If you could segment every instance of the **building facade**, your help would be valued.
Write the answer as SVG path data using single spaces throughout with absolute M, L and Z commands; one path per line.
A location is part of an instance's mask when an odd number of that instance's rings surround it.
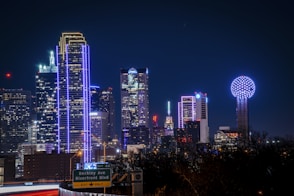
M 38 70 L 35 77 L 36 90 L 35 94 L 36 98 L 36 122 L 38 126 L 37 137 L 37 143 L 43 143 L 54 144 L 55 148 L 56 146 L 57 118 L 57 90 L 56 92 L 57 84 L 57 67 L 55 64 L 55 56 L 53 51 L 50 51 L 49 62 L 49 66 L 45 65 L 39 65 Z
M 31 92 L 26 90 L 20 89 L 0 89 L 0 154 L 17 154 L 18 145 L 22 143 L 27 142 L 28 137 L 29 127 L 31 123 Z
M 91 113 L 93 114 L 90 119 L 96 119 L 94 123 L 97 123 L 97 119 L 98 115 L 99 117 L 103 122 L 104 123 L 100 124 L 104 126 L 99 126 L 99 129 L 101 129 L 100 134 L 97 135 L 101 140 L 102 143 L 111 141 L 114 137 L 115 133 L 115 102 L 113 94 L 113 91 L 111 87 L 105 88 L 107 89 L 102 89 L 98 86 L 93 86 L 93 85 L 90 87 L 91 91 Z M 97 128 L 97 125 L 93 126 Z M 94 139 L 96 143 L 96 141 L 98 140 Z M 90 121 L 93 122 L 93 120 Z M 92 134 L 93 136 L 93 131 Z
M 197 92 L 195 92 L 196 104 L 196 120 L 199 121 L 200 121 L 200 143 L 209 143 L 209 135 L 208 116 L 208 100 L 207 93 Z
M 101 147 L 105 141 L 106 143 L 108 140 L 107 128 L 108 122 L 108 113 L 104 112 L 98 111 L 96 112 L 92 112 L 90 113 L 91 123 L 91 128 L 92 146 L 92 153 L 94 153 L 95 150 L 100 149 L 100 145 Z M 92 159 L 94 158 L 93 156 Z M 93 155 L 95 154 L 91 154 Z
M 121 69 L 120 79 L 121 83 L 121 128 L 131 127 L 135 127 L 144 126 L 149 128 L 149 77 L 148 68 L 135 69 L 134 67 L 129 69 Z
M 233 130 L 228 126 L 220 126 L 218 130 L 214 135 L 213 147 L 215 150 L 226 151 L 236 151 L 238 148 L 238 138 L 240 137 L 240 133 L 238 131 L 234 130 Z
M 149 145 L 149 133 L 146 135 L 146 130 L 148 131 L 150 127 L 149 116 L 149 75 L 148 68 L 143 68 L 137 69 L 133 68 L 127 69 L 121 69 L 120 75 L 121 91 L 121 129 L 123 132 L 122 136 L 130 134 L 135 134 L 134 130 L 136 129 L 144 135 L 144 137 L 148 137 L 141 140 L 142 141 L 147 142 L 146 145 Z M 138 140 L 130 140 L 130 138 L 138 137 L 142 137 L 136 133 L 136 136 L 129 135 L 127 139 L 122 138 L 122 143 L 127 144 L 123 141 L 132 141 L 137 144 Z
M 207 94 L 205 93 L 199 92 L 195 92 L 194 95 L 188 96 L 181 96 L 181 100 L 178 104 L 178 126 L 181 130 L 182 129 L 186 127 L 187 122 L 190 122 L 199 121 L 200 130 L 198 136 L 193 138 L 198 138 L 197 142 L 202 143 L 209 143 L 209 136 L 208 115 L 208 101 Z
M 185 123 L 189 121 L 196 121 L 196 97 L 194 96 L 181 96 L 181 99 L 179 103 L 178 101 L 178 128 L 183 128 L 185 127 Z
M 58 72 L 57 73 L 57 97 L 58 119 L 58 129 L 57 134 L 58 148 L 58 152 L 74 153 L 79 150 L 83 150 L 83 161 L 87 162 L 91 160 L 91 139 L 90 118 L 89 116 L 91 108 L 90 107 L 91 103 L 90 98 L 90 50 L 86 40 L 82 33 L 78 32 L 63 32 L 60 38 L 59 44 L 56 48 Z
M 104 141 L 109 141 L 114 138 L 115 132 L 115 102 L 113 94 L 113 89 L 110 87 L 109 87 L 105 89 L 100 89 L 99 94 L 98 92 L 99 97 L 98 106 L 100 112 L 105 112 L 107 115 L 107 124 L 106 128 Z
M 171 115 L 171 110 L 170 101 L 168 101 L 167 104 L 167 114 L 164 124 L 165 131 L 165 135 L 169 135 L 174 136 L 174 126 L 173 117 Z

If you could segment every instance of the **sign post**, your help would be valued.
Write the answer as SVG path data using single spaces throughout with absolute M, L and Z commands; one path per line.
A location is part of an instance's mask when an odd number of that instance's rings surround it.
M 74 170 L 73 173 L 73 179 L 72 184 L 74 189 L 83 188 L 92 188 L 107 187 L 111 187 L 112 181 L 111 171 L 110 168 L 100 168 L 102 169 L 84 170 Z

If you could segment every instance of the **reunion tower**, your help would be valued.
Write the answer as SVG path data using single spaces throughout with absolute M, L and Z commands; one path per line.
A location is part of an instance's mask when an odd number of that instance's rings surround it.
M 231 84 L 231 92 L 234 97 L 236 97 L 237 103 L 236 111 L 237 117 L 237 126 L 238 130 L 241 134 L 241 136 L 244 141 L 248 141 L 249 139 L 248 118 L 248 110 L 247 99 L 252 97 L 254 94 L 256 89 L 255 84 L 252 79 L 246 76 L 240 76 L 236 78 L 235 78 Z

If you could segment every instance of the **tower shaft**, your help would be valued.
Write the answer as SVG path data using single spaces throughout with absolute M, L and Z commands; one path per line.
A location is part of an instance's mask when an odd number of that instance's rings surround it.
M 237 118 L 237 126 L 238 130 L 241 134 L 241 137 L 247 141 L 248 141 L 249 137 L 248 119 L 248 109 L 247 98 L 238 98 L 237 96 L 237 106 L 236 110 Z

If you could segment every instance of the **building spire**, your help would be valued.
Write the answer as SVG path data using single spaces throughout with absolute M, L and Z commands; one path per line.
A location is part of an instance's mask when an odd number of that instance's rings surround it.
M 51 49 L 49 57 L 49 67 L 51 72 L 57 72 L 57 68 L 55 64 L 54 50 L 53 52 Z
M 171 113 L 170 105 L 170 101 L 168 101 L 167 104 L 167 113 L 169 117 Z

